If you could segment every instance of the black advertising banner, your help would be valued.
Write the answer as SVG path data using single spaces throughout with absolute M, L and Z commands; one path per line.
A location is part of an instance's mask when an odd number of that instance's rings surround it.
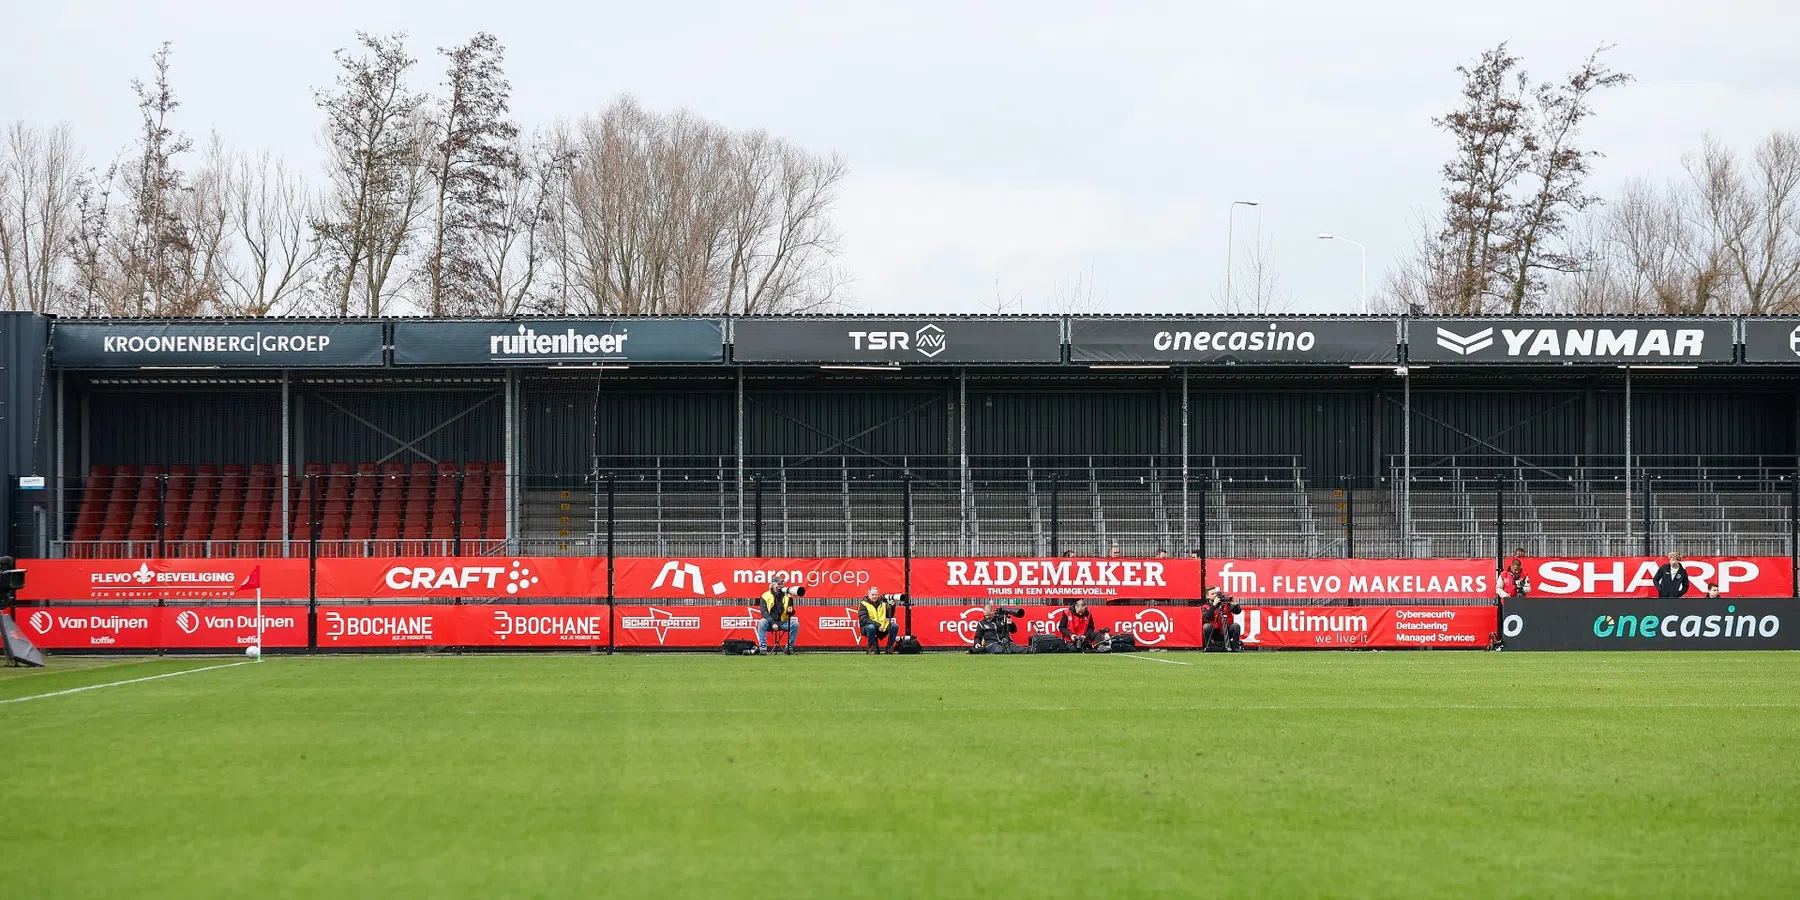
M 1800 364 L 1800 318 L 1745 318 L 1743 324 L 1744 362 L 1771 364 L 1777 363 Z
M 903 364 L 1060 363 L 1062 342 L 1061 321 L 1056 319 L 975 320 L 950 318 L 808 319 L 749 318 L 733 321 L 733 361 L 741 363 Z
M 1728 319 L 1678 318 L 1441 318 L 1423 317 L 1408 321 L 1407 350 L 1408 362 L 1435 363 L 1553 365 L 1603 362 L 1665 365 L 1729 364 L 1734 358 L 1734 323 Z
M 395 365 L 501 365 L 635 363 L 723 363 L 724 319 L 547 319 L 515 321 L 397 321 L 394 326 Z
M 1800 600 L 1686 597 L 1674 599 L 1638 598 L 1609 599 L 1528 597 L 1505 600 L 1501 631 L 1508 650 L 1642 650 L 1647 649 L 1800 650 Z
M 187 321 L 160 323 L 123 323 L 57 322 L 53 328 L 53 359 L 60 368 L 170 367 L 255 367 L 380 366 L 383 361 L 383 324 L 379 321 L 345 322 L 302 322 L 273 320 L 255 322 Z
M 1359 320 L 1324 318 L 1220 318 L 1145 319 L 1077 318 L 1070 321 L 1070 359 L 1076 363 L 1312 364 L 1317 363 L 1376 364 L 1397 362 L 1398 319 Z

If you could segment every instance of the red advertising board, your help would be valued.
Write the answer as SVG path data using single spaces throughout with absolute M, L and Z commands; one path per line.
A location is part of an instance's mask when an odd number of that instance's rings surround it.
M 1200 597 L 1200 561 L 1186 559 L 1003 558 L 915 558 L 912 563 L 911 593 L 916 598 L 1025 601 L 1084 597 L 1091 600 L 1192 599 Z
M 1227 594 L 1243 602 L 1290 599 L 1359 600 L 1427 600 L 1487 598 L 1495 597 L 1495 565 L 1492 559 L 1244 559 L 1210 559 L 1207 568 L 1208 586 L 1220 586 Z
M 1168 649 L 1198 648 L 1201 644 L 1202 611 L 1199 607 L 1097 606 L 1091 608 L 1096 626 L 1117 633 L 1130 633 L 1145 647 Z M 983 617 L 984 605 L 965 606 L 916 606 L 913 611 L 913 631 L 925 647 L 972 646 L 977 623 Z M 1066 613 L 1065 606 L 1023 605 L 1025 617 L 1015 620 L 1019 627 L 1014 640 L 1027 644 L 1030 635 L 1057 633 L 1058 618 Z
M 756 605 L 730 606 L 637 605 L 617 607 L 617 646 L 643 648 L 699 648 L 716 649 L 725 638 L 754 639 L 754 626 L 761 613 Z M 796 618 L 800 623 L 799 647 L 830 648 L 851 648 L 863 645 L 855 604 L 840 606 L 796 606 Z
M 308 598 L 308 560 L 292 558 L 226 558 L 222 559 L 28 559 L 18 561 L 27 574 L 26 586 L 17 593 L 19 601 L 58 601 L 115 602 L 145 600 L 254 599 L 255 591 L 237 589 L 253 571 L 260 569 L 263 597 L 268 600 Z
M 604 605 L 560 606 L 521 605 L 517 606 L 480 605 L 454 607 L 461 611 L 456 644 L 463 646 L 506 647 L 589 647 L 606 645 L 609 622 L 608 608 Z
M 141 607 L 70 607 L 18 609 L 18 623 L 35 645 L 49 649 L 217 649 L 249 646 L 255 642 L 256 618 L 254 606 L 206 607 Z M 307 646 L 307 622 L 305 606 L 264 606 L 263 611 L 263 646 L 275 648 L 302 648 Z
M 1666 557 L 1563 557 L 1559 558 L 1526 558 L 1525 565 L 1533 596 L 1564 597 L 1655 597 L 1654 576 L 1657 569 L 1668 561 Z M 1707 586 L 1718 585 L 1723 595 L 1751 598 L 1787 598 L 1793 596 L 1794 582 L 1790 557 L 1700 557 L 1685 557 L 1682 564 L 1689 574 L 1691 585 L 1689 596 L 1704 596 Z
M 642 600 L 753 599 L 765 591 L 772 576 L 783 575 L 790 586 L 805 586 L 807 599 L 860 599 L 871 586 L 887 592 L 903 591 L 904 563 L 900 558 L 808 558 L 620 557 L 614 561 L 614 596 L 619 599 Z
M 485 558 L 439 557 L 361 558 L 322 558 L 317 561 L 317 596 L 322 599 L 430 599 L 489 598 L 499 599 L 604 598 L 606 590 L 606 560 L 602 557 L 499 557 Z
M 321 606 L 318 611 L 318 645 L 322 648 L 377 648 L 441 646 L 514 647 L 593 647 L 607 644 L 608 611 L 605 605 L 436 605 Z
M 380 606 L 329 607 L 323 605 L 317 609 L 317 641 L 320 648 L 407 647 L 446 646 L 457 644 L 457 624 L 465 607 L 449 605 L 384 605 Z
M 1289 606 L 1246 606 L 1240 620 L 1245 646 L 1286 649 L 1357 649 L 1361 648 L 1486 649 L 1496 628 L 1496 609 L 1490 605 L 1455 607 L 1383 606 Z

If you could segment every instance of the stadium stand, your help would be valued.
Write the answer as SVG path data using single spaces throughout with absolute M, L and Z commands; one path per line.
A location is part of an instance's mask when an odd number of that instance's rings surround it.
M 311 463 L 293 480 L 284 527 L 279 476 L 275 464 L 92 465 L 79 489 L 74 527 L 66 555 L 77 558 L 199 557 L 281 556 L 284 541 L 304 545 L 311 540 L 308 485 L 315 485 L 318 553 L 324 556 L 450 555 L 500 552 L 504 546 L 504 514 L 488 516 L 489 503 L 505 504 L 504 467 L 500 462 L 472 461 L 465 463 Z

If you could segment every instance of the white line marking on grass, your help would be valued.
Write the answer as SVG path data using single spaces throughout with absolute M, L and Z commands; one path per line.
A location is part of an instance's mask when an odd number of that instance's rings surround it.
M 1194 663 L 1132 654 L 1113 654 L 1116 656 L 1138 659 L 1162 663 L 1190 666 Z
M 80 687 L 30 696 L 0 700 L 0 705 L 74 694 L 96 689 L 119 686 L 201 672 L 244 665 L 250 663 L 250 659 L 242 661 L 137 678 Z

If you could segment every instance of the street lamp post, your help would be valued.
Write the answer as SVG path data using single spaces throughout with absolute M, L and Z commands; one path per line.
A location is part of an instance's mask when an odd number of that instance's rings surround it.
M 1351 244 L 1358 248 L 1361 256 L 1361 261 L 1359 273 L 1359 300 L 1363 314 L 1369 313 L 1369 305 L 1366 290 L 1366 247 L 1361 243 L 1330 233 L 1319 233 L 1316 238 L 1323 240 L 1336 240 Z
M 1260 202 L 1239 200 L 1231 203 L 1228 208 L 1227 268 L 1225 274 L 1225 306 L 1229 309 L 1232 305 L 1232 294 L 1231 283 L 1233 263 L 1233 228 L 1235 220 L 1235 210 L 1236 206 L 1258 207 Z

